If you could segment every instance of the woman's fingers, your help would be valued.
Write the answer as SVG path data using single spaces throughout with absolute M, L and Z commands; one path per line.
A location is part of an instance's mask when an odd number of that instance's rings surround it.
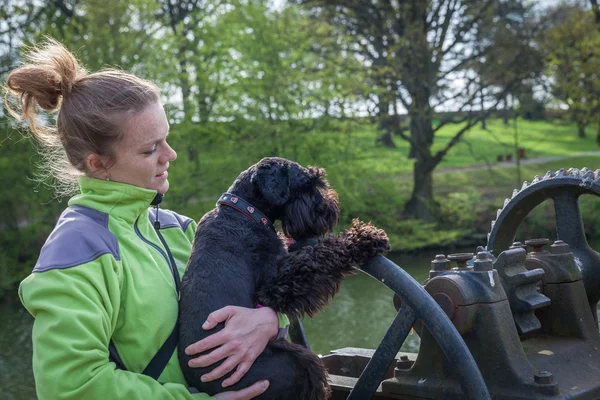
M 252 364 L 251 362 L 243 362 L 238 365 L 238 366 L 236 370 L 230 377 L 223 381 L 222 386 L 223 387 L 227 387 L 233 385 L 239 381 L 248 371 L 250 368 Z
M 207 367 L 225 358 L 230 356 L 235 355 L 238 347 L 231 343 L 226 343 L 221 346 L 208 353 L 192 359 L 188 363 L 188 365 L 193 368 Z
M 208 316 L 206 321 L 203 323 L 202 328 L 205 330 L 209 330 L 214 328 L 218 323 L 225 322 L 235 314 L 236 307 L 232 306 L 227 306 L 213 312 Z
M 256 383 L 247 388 L 237 391 L 232 391 L 220 393 L 213 396 L 216 400 L 249 400 L 263 393 L 268 389 L 269 385 L 269 381 L 265 380 Z
M 204 328 L 213 327 L 220 323 L 225 322 L 223 330 L 189 346 L 185 350 L 186 354 L 191 356 L 201 353 L 205 353 L 189 361 L 188 365 L 193 368 L 208 367 L 220 361 L 224 361 L 212 371 L 202 376 L 202 381 L 206 382 L 218 379 L 235 370 L 235 372 L 223 382 L 223 387 L 231 386 L 240 380 L 248 371 L 256 359 L 264 350 L 268 342 L 276 333 L 278 326 L 278 320 L 277 313 L 266 307 L 259 309 L 251 309 L 233 306 L 227 306 L 210 314 L 206 321 Z
M 190 356 L 224 345 L 228 343 L 232 340 L 230 333 L 226 330 L 222 330 L 188 346 L 185 350 L 186 355 L 190 355 Z
M 215 380 L 220 378 L 234 369 L 240 362 L 241 357 L 232 355 L 224 362 L 219 366 L 210 372 L 201 376 L 202 382 L 207 382 Z

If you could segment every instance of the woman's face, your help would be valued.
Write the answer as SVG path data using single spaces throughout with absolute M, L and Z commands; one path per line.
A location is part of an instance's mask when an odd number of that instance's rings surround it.
M 124 133 L 121 141 L 117 146 L 116 159 L 113 165 L 107 170 L 109 179 L 115 181 L 129 184 L 148 189 L 155 190 L 162 194 L 166 193 L 169 187 L 168 174 L 169 162 L 176 159 L 177 154 L 168 144 L 166 140 L 169 129 L 169 125 L 162 105 L 158 101 L 148 105 L 145 109 L 126 121 L 122 127 Z

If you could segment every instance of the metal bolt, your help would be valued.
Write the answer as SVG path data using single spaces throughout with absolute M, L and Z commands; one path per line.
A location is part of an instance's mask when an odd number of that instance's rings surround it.
M 401 355 L 400 360 L 403 361 L 407 361 L 409 360 L 408 356 L 405 355 Z
M 545 238 L 537 238 L 539 239 L 534 239 L 526 240 L 525 243 L 526 246 L 530 246 L 534 248 L 533 252 L 542 252 L 542 248 L 550 243 L 549 239 Z
M 516 242 L 512 242 L 514 243 L 510 246 L 510 249 L 517 248 L 523 248 L 525 247 L 521 242 L 517 241 Z
M 561 240 L 556 240 L 550 247 L 550 252 L 553 254 L 562 254 L 569 253 L 570 251 L 569 245 Z
M 447 257 L 450 261 L 454 261 L 457 263 L 457 267 L 460 268 L 467 268 L 467 261 L 471 260 L 473 257 L 473 253 L 458 253 L 456 254 L 451 254 Z
M 473 264 L 474 270 L 477 271 L 485 271 L 492 270 L 493 266 L 493 262 L 492 261 L 489 257 L 488 253 L 484 251 L 477 253 L 476 259 Z
M 446 258 L 444 254 L 440 254 L 435 256 L 435 258 L 431 263 L 431 269 L 434 271 L 440 271 L 449 270 L 449 260 L 447 259 Z
M 553 382 L 553 375 L 551 372 L 545 371 L 540 371 L 534 375 L 534 379 L 535 383 L 540 384 L 552 384 Z

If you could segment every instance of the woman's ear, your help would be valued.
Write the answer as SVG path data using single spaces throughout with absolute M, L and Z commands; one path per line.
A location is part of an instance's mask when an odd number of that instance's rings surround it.
M 107 164 L 105 158 L 95 153 L 89 153 L 86 159 L 86 169 L 95 177 L 100 178 L 100 175 L 107 172 Z

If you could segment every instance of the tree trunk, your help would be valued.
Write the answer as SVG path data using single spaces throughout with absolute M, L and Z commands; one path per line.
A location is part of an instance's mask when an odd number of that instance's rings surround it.
M 381 144 L 387 147 L 395 148 L 396 146 L 392 139 L 392 119 L 389 113 L 389 107 L 390 103 L 388 99 L 380 97 L 378 117 L 379 121 L 379 129 L 382 133 L 380 137 L 377 138 L 376 143 Z
M 420 95 L 413 98 L 415 107 L 410 110 L 410 135 L 412 140 L 411 149 L 414 153 L 416 160 L 413 169 L 414 186 L 411 197 L 405 206 L 405 211 L 412 217 L 423 220 L 430 221 L 435 221 L 436 217 L 437 205 L 434 201 L 433 196 L 432 173 L 437 163 L 433 158 L 430 151 L 433 141 L 434 133 L 432 127 L 432 121 L 433 111 L 429 105 L 429 101 L 419 102 L 417 98 L 424 99 Z
M 408 157 L 409 159 L 413 159 L 416 158 L 416 150 L 412 143 L 409 143 L 409 152 Z
M 417 161 L 414 165 L 413 174 L 414 185 L 411 197 L 405 206 L 405 210 L 410 217 L 413 217 L 421 220 L 435 222 L 438 206 L 433 199 L 433 192 L 432 175 L 433 169 L 430 164 L 433 160 L 430 162 Z
M 409 112 L 410 122 L 410 135 L 413 140 L 410 144 L 409 158 L 420 160 L 424 157 L 430 157 L 430 148 L 433 143 L 434 133 L 432 128 L 433 112 L 427 100 L 427 102 L 425 106 L 418 108 L 421 111 Z M 420 154 L 426 149 L 427 155 Z M 419 143 L 416 146 L 414 142 Z
M 600 148 L 600 123 L 598 123 L 597 128 L 597 134 L 596 141 L 599 148 Z
M 381 144 L 386 147 L 392 148 L 396 148 L 396 146 L 392 138 L 391 130 L 387 129 L 388 130 L 384 130 L 382 134 L 376 141 L 377 144 Z
M 578 129 L 578 137 L 581 138 L 586 138 L 585 128 L 586 124 L 581 120 L 579 120 L 577 121 Z
M 479 80 L 480 85 L 479 96 L 480 94 L 481 112 L 480 110 L 481 116 L 481 129 L 483 130 L 487 130 L 486 115 L 485 111 L 484 106 L 485 99 L 481 82 L 481 77 Z
M 511 116 L 512 112 L 512 106 L 509 106 L 509 104 L 508 97 L 504 97 L 504 106 L 502 112 L 503 122 L 505 126 L 509 126 L 509 120 Z

